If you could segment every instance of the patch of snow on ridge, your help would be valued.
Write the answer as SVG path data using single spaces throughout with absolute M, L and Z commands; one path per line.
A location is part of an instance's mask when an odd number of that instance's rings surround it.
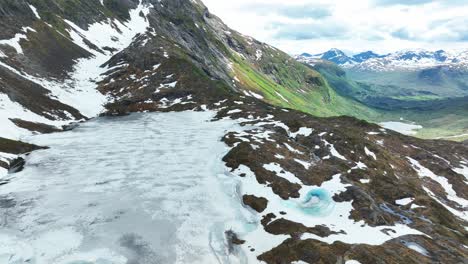
M 95 262 L 100 263 L 143 263 L 142 260 L 149 259 L 158 263 L 213 263 L 234 261 L 235 255 L 227 256 L 224 231 L 231 229 L 240 235 L 253 229 L 250 218 L 254 216 L 242 206 L 237 197 L 238 176 L 234 178 L 221 160 L 229 148 L 220 140 L 227 130 L 237 130 L 236 121 L 228 120 L 209 122 L 214 116 L 213 112 L 194 112 L 137 114 L 113 119 L 99 118 L 85 123 L 73 131 L 29 137 L 32 143 L 51 146 L 50 149 L 33 152 L 29 157 L 25 169 L 14 176 L 5 188 L 0 188 L 0 196 L 11 196 L 17 205 L 9 208 L 6 220 L 0 230 L 0 263 L 22 263 L 28 260 L 32 263 L 41 264 L 57 263 L 62 264 Z M 272 235 L 272 240 L 283 239 Z M 0 208 L 2 216 L 6 209 Z M 32 200 L 37 202 L 25 203 Z
M 257 49 L 256 52 L 256 60 L 259 61 L 263 56 L 263 51 L 259 49 Z
M 27 33 L 29 29 L 29 31 L 35 31 L 35 30 L 29 27 L 23 27 L 22 29 L 22 33 L 18 33 L 11 39 L 0 40 L 0 45 L 7 45 L 15 49 L 18 54 L 23 54 L 23 50 L 20 44 L 20 41 L 23 39 L 27 39 L 27 36 L 24 34 Z
M 370 151 L 366 146 L 365 149 L 364 148 L 366 155 L 371 157 L 375 160 L 377 160 L 377 158 L 374 152 Z
M 459 168 L 454 168 L 453 170 L 457 173 L 463 175 L 465 178 L 465 183 L 467 183 L 468 185 L 468 167 L 464 165 L 460 165 L 462 166 Z
M 358 261 L 354 260 L 349 260 L 344 263 L 346 264 L 362 264 Z
M 31 10 L 34 14 L 37 19 L 41 19 L 41 18 L 38 12 L 37 11 L 37 10 L 33 5 L 29 4 L 29 6 Z
M 434 174 L 432 171 L 420 164 L 417 160 L 407 157 L 413 167 L 418 173 L 421 178 L 427 177 L 441 185 L 445 191 L 448 199 L 460 205 L 464 208 L 468 207 L 468 200 L 459 197 L 453 188 L 452 184 L 450 184 L 447 178 Z M 466 212 L 461 212 L 461 214 L 456 213 L 464 219 L 468 219 Z M 435 195 L 431 192 L 429 193 L 427 188 L 424 189 L 428 192 L 430 196 L 435 197 Z M 436 200 L 440 202 L 439 198 Z M 454 211 L 459 211 L 451 209 Z
M 334 145 L 325 140 L 323 140 L 326 146 L 330 147 L 330 151 L 331 155 L 338 158 L 343 160 L 347 160 L 346 157 L 345 157 L 338 152 L 334 146 Z
M 290 133 L 290 137 L 295 138 L 299 135 L 301 135 L 305 137 L 307 137 L 311 135 L 313 131 L 313 129 L 304 127 L 302 127 L 297 131 L 298 132 Z
M 398 205 L 405 206 L 411 203 L 416 199 L 413 198 L 405 198 L 397 200 L 394 202 Z
M 45 123 L 56 126 L 61 126 L 70 122 L 62 120 L 54 121 L 50 120 L 44 117 L 30 111 L 26 109 L 21 105 L 13 101 L 5 94 L 0 93 L 0 137 L 12 139 L 19 140 L 23 137 L 31 134 L 31 132 L 25 129 L 17 127 L 9 118 L 16 118 L 33 122 Z
M 269 163 L 271 164 L 267 164 L 263 165 L 264 168 L 269 171 L 277 173 L 276 174 L 276 175 L 285 179 L 292 183 L 302 184 L 302 181 L 299 179 L 292 173 L 284 170 L 279 164 L 275 163 Z

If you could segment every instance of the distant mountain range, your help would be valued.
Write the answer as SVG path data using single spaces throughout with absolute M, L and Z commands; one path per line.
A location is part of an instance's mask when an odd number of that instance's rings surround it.
M 350 56 L 338 49 L 332 49 L 326 52 L 318 54 L 313 54 L 305 53 L 295 56 L 298 60 L 309 64 L 313 64 L 319 60 L 327 60 L 346 68 L 352 68 L 353 70 L 378 72 L 389 71 L 412 70 L 418 70 L 443 66 L 456 70 L 468 71 L 468 50 L 460 52 L 439 50 L 438 51 L 416 50 L 403 50 L 383 55 L 370 51 L 363 52 L 355 55 Z

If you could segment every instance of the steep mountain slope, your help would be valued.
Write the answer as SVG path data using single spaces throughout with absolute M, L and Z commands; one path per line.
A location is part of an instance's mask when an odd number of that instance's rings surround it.
M 283 106 L 295 108 L 321 116 L 339 115 L 352 111 L 367 111 L 366 107 L 362 106 L 351 100 L 340 97 L 327 84 L 317 72 L 298 63 L 279 50 L 230 30 L 217 18 L 211 15 L 202 7 L 198 7 L 186 14 L 189 4 L 183 1 L 174 3 L 179 8 L 157 4 L 151 17 L 146 20 L 142 15 L 147 14 L 149 8 L 137 7 L 137 1 L 116 0 L 103 2 L 93 1 L 88 3 L 51 1 L 46 4 L 22 1 L 2 2 L 4 34 L 0 47 L 2 52 L 1 69 L 16 78 L 4 78 L 2 103 L 9 113 L 2 116 L 2 121 L 8 129 L 7 137 L 17 139 L 29 133 L 15 126 L 20 123 L 24 129 L 31 122 L 59 126 L 87 117 L 91 117 L 103 111 L 102 105 L 120 95 L 102 87 L 104 97 L 95 91 L 94 83 L 100 81 L 100 75 L 117 64 L 119 59 L 115 58 L 107 64 L 108 69 L 100 68 L 110 57 L 129 45 L 133 37 L 137 36 L 141 43 L 136 42 L 124 53 L 118 56 L 129 56 L 143 46 L 155 55 L 147 60 L 161 61 L 167 56 L 170 63 L 162 63 L 161 70 L 173 64 L 184 64 L 188 68 L 195 67 L 199 69 L 199 77 L 218 80 L 218 85 L 237 90 L 242 90 L 249 95 Z M 32 102 L 26 99 L 29 92 L 34 92 L 38 101 Z M 151 81 L 161 83 L 165 81 L 161 76 L 152 77 Z M 189 75 L 185 81 L 180 79 L 180 84 L 193 81 Z M 143 44 L 157 42 L 158 47 Z M 144 32 L 149 24 L 152 30 Z M 137 65 L 144 68 L 155 65 Z M 12 118 L 20 122 L 13 123 Z M 28 127 L 37 127 L 35 123 Z
M 52 147 L 12 161 L 19 155 L 41 147 L 8 140 L 0 140 L 1 166 L 11 170 L 0 182 L 0 209 L 6 216 L 0 236 L 0 259 L 8 263 L 75 263 L 79 262 L 144 263 L 165 260 L 169 263 L 253 263 L 262 261 L 268 263 L 342 263 L 353 260 L 362 263 L 463 263 L 467 254 L 467 182 L 468 150 L 463 144 L 443 141 L 427 141 L 405 136 L 350 117 L 320 118 L 306 113 L 325 116 L 355 112 L 365 116 L 377 113 L 357 102 L 340 96 L 320 73 L 274 48 L 229 29 L 199 1 L 179 0 L 150 0 L 141 2 L 121 0 L 89 1 L 50 1 L 46 7 L 32 1 L 3 1 L 0 6 L 11 26 L 7 44 L 0 46 L 5 57 L 1 57 L 3 103 L 0 135 Z M 29 130 L 48 132 L 60 130 L 57 126 L 97 115 L 117 116 L 146 111 L 164 112 L 183 111 L 179 114 L 141 114 L 122 117 L 103 117 L 57 136 L 31 137 Z M 35 37 L 41 26 L 59 38 L 40 37 L 32 47 L 63 45 L 50 62 L 44 54 L 23 48 Z M 210 206 L 232 206 L 231 199 L 237 204 L 244 220 L 243 225 L 230 225 L 225 214 L 215 220 L 205 216 L 217 215 Z M 229 188 L 229 200 L 215 200 L 220 189 L 214 176 L 221 173 L 220 179 L 231 178 L 238 182 Z M 229 147 L 225 156 L 220 158 L 219 139 Z M 154 210 L 161 194 L 165 195 L 161 208 Z M 206 148 L 215 137 L 217 142 L 213 152 Z M 24 164 L 24 170 L 14 174 L 16 164 Z M 34 55 L 45 63 L 32 63 Z M 172 232 L 182 241 L 175 244 Z M 203 111 L 203 119 L 192 111 Z M 204 240 L 190 240 L 203 235 Z M 42 96 L 31 97 L 33 91 Z M 167 252 L 177 252 L 168 258 Z M 55 59 L 60 66 L 51 65 Z

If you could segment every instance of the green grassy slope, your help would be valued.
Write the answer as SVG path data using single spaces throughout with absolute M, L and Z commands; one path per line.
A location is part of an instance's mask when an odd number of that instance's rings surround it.
M 284 107 L 295 109 L 317 116 L 325 117 L 345 115 L 350 115 L 366 119 L 376 119 L 381 113 L 353 99 L 342 96 L 331 86 L 326 78 L 318 72 L 311 68 L 294 60 L 288 55 L 271 47 L 267 46 L 262 49 L 262 57 L 257 61 L 253 61 L 235 53 L 231 54 L 233 69 L 231 77 L 238 82 L 243 89 L 251 91 L 262 96 L 267 102 Z
M 395 121 L 400 121 L 400 118 L 411 121 L 423 126 L 423 129 L 419 130 L 416 136 L 424 138 L 444 138 L 454 140 L 464 140 L 468 139 L 468 103 L 467 97 L 454 99 L 450 98 L 445 98 L 441 95 L 424 94 L 424 90 L 420 95 L 416 95 L 417 88 L 413 87 L 414 92 L 394 85 L 399 82 L 396 79 L 392 85 L 370 84 L 354 81 L 349 78 L 344 70 L 334 64 L 325 62 L 326 63 L 319 63 L 313 67 L 323 75 L 334 89 L 343 96 L 354 98 L 373 109 L 366 112 L 374 113 L 370 115 L 360 112 L 349 114 L 372 122 Z M 384 78 L 390 78 L 387 73 Z

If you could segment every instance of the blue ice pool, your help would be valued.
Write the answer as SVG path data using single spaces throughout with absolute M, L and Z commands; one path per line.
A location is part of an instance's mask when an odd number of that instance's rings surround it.
M 335 205 L 335 203 L 332 198 L 330 194 L 326 189 L 321 188 L 317 188 L 309 191 L 304 197 L 299 199 L 295 201 L 287 201 L 289 207 L 294 207 L 299 210 L 306 214 L 314 216 L 324 216 L 329 215 L 332 211 Z

